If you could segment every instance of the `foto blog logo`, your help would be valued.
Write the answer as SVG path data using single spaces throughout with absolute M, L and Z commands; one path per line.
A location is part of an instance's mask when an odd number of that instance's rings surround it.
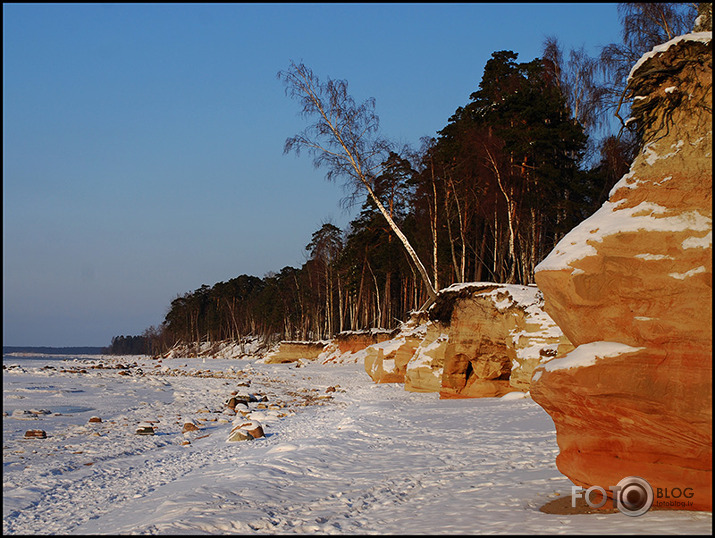
M 643 478 L 635 476 L 631 476 L 621 479 L 616 486 L 609 486 L 614 507 L 618 509 L 623 514 L 634 517 L 643 515 L 650 509 L 654 501 L 654 492 L 649 483 Z M 576 499 L 583 498 L 591 508 L 601 508 L 608 502 L 608 496 L 606 490 L 600 486 L 592 486 L 587 489 L 577 486 L 572 486 L 572 507 L 576 507 Z M 592 499 L 593 492 L 598 492 L 601 499 L 595 503 Z

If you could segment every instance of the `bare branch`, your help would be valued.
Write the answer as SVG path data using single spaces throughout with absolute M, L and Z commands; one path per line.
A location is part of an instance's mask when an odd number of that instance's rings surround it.
M 324 83 L 304 64 L 291 62 L 289 70 L 277 73 L 286 86 L 286 94 L 299 101 L 302 106 L 301 114 L 307 119 L 315 121 L 301 133 L 286 140 L 284 152 L 294 151 L 298 154 L 304 149 L 311 153 L 315 167 L 326 167 L 326 179 L 345 178 L 355 188 L 364 188 L 386 220 L 391 229 L 402 243 L 413 263 L 420 273 L 430 298 L 436 297 L 436 292 L 421 261 L 406 237 L 399 228 L 374 192 L 375 178 L 380 176 L 392 145 L 378 135 L 379 120 L 375 110 L 375 100 L 371 98 L 358 105 L 348 93 L 346 81 L 329 79 Z

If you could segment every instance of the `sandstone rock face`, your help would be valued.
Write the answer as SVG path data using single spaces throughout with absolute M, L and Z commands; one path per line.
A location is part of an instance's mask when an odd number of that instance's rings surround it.
M 414 333 L 421 336 L 421 340 L 414 353 L 407 365 L 404 378 L 405 390 L 413 392 L 440 392 L 442 385 L 442 377 L 446 347 L 449 337 L 446 326 L 438 321 L 430 321 L 425 314 L 416 314 L 409 322 L 415 325 Z
M 367 348 L 364 361 L 366 371 L 376 383 L 401 383 L 404 381 L 406 365 L 412 356 L 420 340 L 410 337 L 401 337 L 371 346 Z
M 391 338 L 393 331 L 384 329 L 374 329 L 362 331 L 344 331 L 335 336 L 318 357 L 318 361 L 323 364 L 334 363 L 338 362 L 343 363 L 356 362 L 363 358 L 361 352 L 366 348 L 374 344 L 383 342 Z
M 393 339 L 364 349 L 366 372 L 377 382 L 404 382 L 406 390 L 418 392 L 439 392 L 442 398 L 498 397 L 513 391 L 528 392 L 532 371 L 537 364 L 573 348 L 558 327 L 542 309 L 543 300 L 538 289 L 532 286 L 507 285 L 488 283 L 455 284 L 439 292 L 438 297 L 428 314 L 415 313 L 400 329 Z
M 577 349 L 536 368 L 531 385 L 531 396 L 554 418 L 560 452 L 556 461 L 558 469 L 578 485 L 607 487 L 628 476 L 641 476 L 655 488 L 693 488 L 692 504 L 679 509 L 712 510 L 712 70 L 711 31 L 678 37 L 646 54 L 631 71 L 629 88 L 634 101 L 632 111 L 645 143 L 629 172 L 612 189 L 609 199 L 597 212 L 571 231 L 536 269 L 536 282 L 545 295 L 545 308 Z
M 295 342 L 285 341 L 280 343 L 277 350 L 267 354 L 265 358 L 265 363 L 269 364 L 294 362 L 303 359 L 314 360 L 323 352 L 328 342 L 318 341 L 320 342 Z
M 513 391 L 528 391 L 532 372 L 537 364 L 573 348 L 558 327 L 542 309 L 543 301 L 541 293 L 535 286 L 505 285 L 486 283 L 456 284 L 440 292 L 442 300 L 438 299 L 430 313 L 430 317 L 449 321 L 448 338 L 444 352 L 444 362 L 440 394 L 441 398 L 468 397 L 499 397 Z

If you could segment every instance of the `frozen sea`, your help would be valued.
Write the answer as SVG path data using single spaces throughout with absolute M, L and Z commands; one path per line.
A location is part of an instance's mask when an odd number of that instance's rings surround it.
M 549 515 L 539 511 L 540 505 L 571 493 L 571 482 L 558 471 L 554 462 L 558 451 L 553 421 L 531 398 L 440 400 L 436 394 L 408 393 L 398 384 L 374 384 L 360 364 L 264 364 L 261 358 L 223 359 L 174 358 L 158 361 L 143 357 L 76 356 L 3 356 L 3 534 L 663 534 L 712 534 L 712 515 L 708 512 L 649 512 L 640 517 L 612 514 Z M 232 419 L 224 404 L 233 391 L 266 401 L 249 403 L 252 419 L 262 423 L 266 437 L 248 442 L 227 443 Z M 150 421 L 157 429 L 154 436 L 135 435 L 138 423 Z M 46 439 L 24 439 L 28 429 L 44 429 Z M 182 433 L 184 422 L 196 423 L 200 430 Z

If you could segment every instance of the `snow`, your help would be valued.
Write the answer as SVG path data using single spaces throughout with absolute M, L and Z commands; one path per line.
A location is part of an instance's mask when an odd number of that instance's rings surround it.
M 702 237 L 698 237 L 694 236 L 686 239 L 681 244 L 684 249 L 693 248 L 712 248 L 712 231 L 708 231 L 706 235 Z
M 423 347 L 421 345 L 416 349 L 415 354 L 409 361 L 409 368 L 413 369 L 421 367 L 430 367 L 435 359 L 431 354 L 448 341 L 449 335 L 444 333 L 439 335 L 435 341 Z
M 668 209 L 657 204 L 644 201 L 634 207 L 621 207 L 626 201 L 622 199 L 615 202 L 606 201 L 593 215 L 576 226 L 559 242 L 551 253 L 536 267 L 535 271 L 574 269 L 571 264 L 580 259 L 597 254 L 596 249 L 591 243 L 602 241 L 608 236 L 620 233 L 643 231 L 666 231 L 677 232 L 686 230 L 700 232 L 711 231 L 712 219 L 696 210 L 687 211 L 677 214 L 667 215 Z
M 403 337 L 388 340 L 378 343 L 372 345 L 371 347 L 374 349 L 383 351 L 384 356 L 388 356 L 392 352 L 396 351 L 406 343 L 406 339 Z
M 693 276 L 700 273 L 704 273 L 708 270 L 703 266 L 699 266 L 688 271 L 684 273 L 669 273 L 669 276 L 673 278 L 683 280 Z
M 592 366 L 600 359 L 616 357 L 623 354 L 635 352 L 645 348 L 631 346 L 617 342 L 599 341 L 580 345 L 576 348 L 562 357 L 550 360 L 539 367 L 546 371 L 551 371 Z
M 680 140 L 670 146 L 675 149 L 674 150 L 664 155 L 660 155 L 657 151 L 655 147 L 656 146 L 655 142 L 648 143 L 644 147 L 643 152 L 645 155 L 645 159 L 648 165 L 654 165 L 656 161 L 662 159 L 666 159 L 674 156 L 681 150 L 684 145 L 684 140 Z M 615 186 L 614 188 L 611 192 L 615 192 Z
M 323 364 L 313 360 L 300 366 L 262 363 L 258 357 L 202 359 L 176 357 L 158 362 L 141 357 L 54 359 L 4 358 L 4 365 L 19 364 L 3 372 L 3 534 L 476 534 L 613 534 L 712 534 L 711 513 L 651 511 L 636 519 L 619 513 L 592 515 L 551 515 L 537 511 L 540 505 L 571 492 L 571 482 L 558 472 L 554 463 L 558 450 L 553 422 L 525 393 L 503 398 L 440 400 L 435 393 L 407 393 L 400 384 L 374 384 L 361 363 Z M 267 395 L 266 409 L 251 401 L 248 420 L 262 423 L 266 437 L 254 440 L 226 443 L 234 417 L 223 413 L 223 404 L 233 391 Z M 127 376 L 116 369 L 90 368 L 99 363 L 132 365 Z M 135 435 L 136 426 L 144 421 L 156 428 L 156 435 Z M 22 439 L 26 429 L 45 429 L 47 439 Z M 180 433 L 187 420 L 201 426 L 199 431 Z M 101 417 L 102 423 L 87 423 L 91 416 Z
M 497 310 L 502 312 L 515 304 L 535 315 L 541 311 L 540 305 L 543 303 L 543 296 L 540 290 L 534 285 L 502 284 L 497 284 L 490 282 L 466 282 L 454 284 L 440 291 L 440 294 L 447 293 L 452 293 L 467 290 L 476 292 L 483 288 L 495 288 L 480 295 L 484 297 L 491 297 Z
M 670 259 L 674 259 L 673 256 L 667 255 L 658 254 L 644 253 L 634 255 L 635 258 L 643 259 L 647 261 L 652 261 Z
M 678 36 L 665 43 L 662 44 L 655 47 L 649 52 L 643 55 L 633 67 L 630 72 L 628 78 L 628 83 L 637 70 L 649 59 L 668 50 L 672 46 L 684 41 L 696 41 L 705 43 L 709 43 L 712 39 L 712 31 L 706 32 L 694 32 Z

